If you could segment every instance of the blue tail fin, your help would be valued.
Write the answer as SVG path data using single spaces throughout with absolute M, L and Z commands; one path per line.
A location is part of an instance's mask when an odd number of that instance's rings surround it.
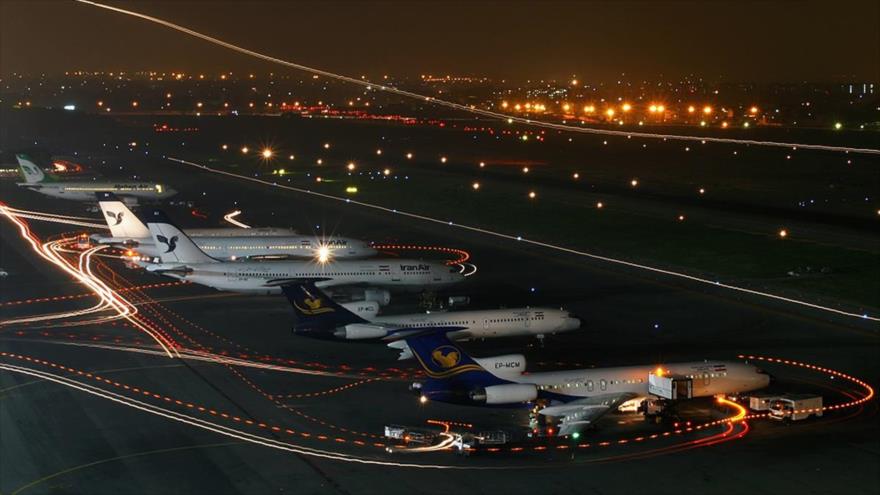
M 404 338 L 407 344 L 428 377 L 439 382 L 453 383 L 457 386 L 488 386 L 507 382 L 488 372 L 458 346 L 447 337 L 448 328 L 435 328 Z
M 295 331 L 311 331 L 326 330 L 331 331 L 339 327 L 354 323 L 369 323 L 369 322 L 337 303 L 315 286 L 314 282 L 304 281 L 299 283 L 295 283 L 282 286 L 282 290 L 292 306 L 295 314 Z

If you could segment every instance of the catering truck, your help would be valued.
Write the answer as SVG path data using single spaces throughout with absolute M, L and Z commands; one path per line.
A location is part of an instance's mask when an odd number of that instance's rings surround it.
M 786 394 L 774 399 L 769 409 L 769 417 L 773 419 L 784 421 L 797 421 L 813 417 L 821 417 L 823 414 L 823 401 L 821 396 L 809 394 Z

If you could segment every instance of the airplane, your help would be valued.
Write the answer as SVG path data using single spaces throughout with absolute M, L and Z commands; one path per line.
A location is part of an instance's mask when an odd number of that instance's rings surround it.
M 665 364 L 661 367 L 649 366 L 632 366 L 529 373 L 524 374 L 524 359 L 512 359 L 510 355 L 481 359 L 472 358 L 447 337 L 448 328 L 426 329 L 421 333 L 403 336 L 427 376 L 426 381 L 412 385 L 420 394 L 420 402 L 433 401 L 469 405 L 511 407 L 533 405 L 542 416 L 561 418 L 558 436 L 573 435 L 592 425 L 606 413 L 628 402 L 649 397 L 649 375 L 676 377 L 691 382 L 691 397 L 705 397 L 754 391 L 769 386 L 771 376 L 753 365 L 727 361 L 703 361 Z
M 333 258 L 361 258 L 373 256 L 378 252 L 365 241 L 342 237 L 332 237 L 328 239 L 318 239 L 313 236 L 300 235 L 290 229 L 268 228 L 215 228 L 211 229 L 188 229 L 186 233 L 200 249 L 216 259 L 231 260 L 246 258 L 314 258 L 326 261 Z M 93 242 L 132 249 L 144 256 L 158 257 L 162 249 L 154 244 L 148 228 L 130 209 L 111 192 L 98 192 L 96 196 L 101 210 L 107 222 L 111 235 L 95 234 L 91 236 Z
M 147 225 L 156 246 L 164 246 L 164 250 L 159 253 L 160 264 L 138 263 L 148 271 L 226 291 L 257 294 L 279 294 L 283 284 L 306 279 L 313 280 L 319 287 L 330 287 L 336 290 L 363 289 L 363 298 L 386 305 L 390 300 L 390 294 L 387 289 L 404 290 L 421 290 L 425 288 L 442 288 L 464 280 L 459 268 L 440 263 L 403 259 L 379 259 L 330 261 L 323 263 L 316 261 L 221 261 L 206 254 L 182 231 L 173 224 L 163 212 L 155 210 L 148 216 Z
M 390 316 L 377 316 L 379 304 L 369 301 L 340 304 L 333 300 L 312 282 L 305 281 L 282 286 L 282 290 L 294 308 L 295 320 L 294 333 L 313 337 L 346 340 L 383 339 L 393 335 L 397 336 L 423 328 L 444 327 L 460 327 L 447 336 L 453 340 L 524 336 L 539 336 L 578 329 L 581 321 L 564 310 L 548 308 L 523 308 L 407 314 Z M 388 346 L 402 350 L 399 360 L 413 357 L 404 340 L 397 340 Z
M 113 192 L 123 197 L 135 205 L 138 199 L 153 200 L 161 200 L 174 195 L 178 192 L 159 183 L 153 183 L 122 181 L 105 182 L 91 181 L 61 181 L 50 175 L 48 176 L 26 155 L 17 153 L 16 157 L 25 182 L 16 184 L 18 185 L 52 197 L 80 201 L 95 201 L 95 192 L 106 191 Z

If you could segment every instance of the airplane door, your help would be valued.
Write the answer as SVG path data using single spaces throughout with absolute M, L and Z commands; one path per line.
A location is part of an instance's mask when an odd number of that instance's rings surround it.
M 706 372 L 704 372 L 703 375 L 703 385 L 707 387 L 710 385 L 711 379 L 710 374 Z
M 525 323 L 524 325 L 526 329 L 529 329 L 531 325 L 531 314 L 530 312 L 526 312 L 525 315 Z
M 607 390 L 607 382 L 605 379 L 601 379 L 600 378 L 599 383 L 600 390 L 604 391 Z

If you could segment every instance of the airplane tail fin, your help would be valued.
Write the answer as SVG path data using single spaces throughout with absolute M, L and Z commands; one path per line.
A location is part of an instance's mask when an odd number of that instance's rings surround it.
M 46 175 L 40 167 L 34 163 L 28 155 L 22 154 L 17 154 L 16 157 L 22 174 L 26 184 L 35 184 L 43 182 L 46 180 Z
M 311 281 L 301 281 L 282 286 L 282 290 L 293 308 L 295 317 L 295 331 L 331 331 L 349 324 L 356 323 L 368 324 L 369 322 L 334 301 L 322 291 Z
M 144 223 L 129 209 L 127 205 L 114 194 L 110 192 L 98 192 L 96 194 L 99 206 L 111 231 L 112 236 L 118 238 L 141 239 L 151 237 L 150 231 Z
M 406 343 L 429 378 L 441 382 L 454 382 L 458 387 L 463 385 L 467 388 L 507 383 L 485 369 L 455 343 L 446 336 L 450 328 L 439 327 L 426 329 L 422 332 L 405 337 Z
M 159 257 L 163 263 L 208 263 L 217 261 L 199 249 L 193 241 L 169 219 L 165 213 L 160 210 L 153 210 L 147 220 L 147 226 L 155 244 L 160 251 Z

